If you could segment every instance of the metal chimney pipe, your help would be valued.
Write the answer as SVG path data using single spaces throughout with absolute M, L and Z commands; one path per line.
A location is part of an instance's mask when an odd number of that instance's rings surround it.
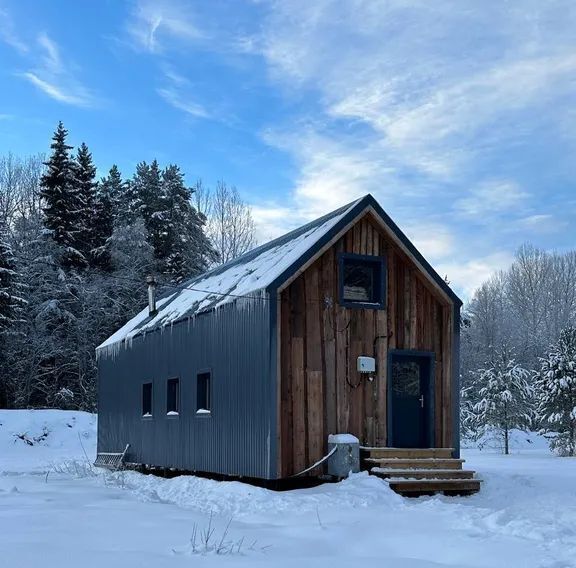
M 149 275 L 146 279 L 148 286 L 148 296 L 149 312 L 149 316 L 153 316 L 157 314 L 156 299 L 156 289 L 157 281 L 153 275 Z

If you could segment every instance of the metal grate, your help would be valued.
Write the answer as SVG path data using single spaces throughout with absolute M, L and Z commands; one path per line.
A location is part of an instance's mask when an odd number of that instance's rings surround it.
M 120 469 L 123 467 L 125 456 L 130 444 L 127 444 L 123 452 L 117 453 L 106 452 L 102 452 L 98 453 L 95 461 L 94 465 L 98 467 L 103 467 L 115 471 Z

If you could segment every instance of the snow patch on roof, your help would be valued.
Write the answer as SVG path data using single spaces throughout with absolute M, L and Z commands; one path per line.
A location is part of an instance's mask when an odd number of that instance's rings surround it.
M 241 298 L 247 301 L 268 301 L 263 289 L 268 286 L 312 247 L 346 215 L 360 200 L 357 200 L 317 220 L 265 244 L 226 264 L 186 282 L 182 288 L 157 301 L 157 314 L 151 318 L 147 307 L 127 323 L 98 347 L 99 351 L 132 338 L 141 333 L 172 324 L 182 319 L 213 309 Z

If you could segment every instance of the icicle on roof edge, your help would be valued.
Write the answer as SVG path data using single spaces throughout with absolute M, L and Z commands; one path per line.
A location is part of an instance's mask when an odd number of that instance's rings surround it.
M 153 316 L 149 315 L 147 306 L 99 346 L 96 350 L 102 350 L 146 332 L 172 324 L 178 321 L 213 309 L 241 298 L 254 296 L 252 301 L 266 301 L 262 291 L 320 240 L 352 208 L 362 199 L 359 199 L 320 218 L 258 247 L 231 261 L 186 282 L 178 290 L 168 293 L 157 302 L 157 313 Z

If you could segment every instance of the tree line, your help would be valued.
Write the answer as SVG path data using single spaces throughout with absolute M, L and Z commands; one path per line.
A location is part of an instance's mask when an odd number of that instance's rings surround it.
M 510 268 L 495 275 L 479 287 L 462 313 L 462 429 L 466 437 L 478 440 L 492 435 L 500 439 L 504 453 L 509 453 L 511 429 L 538 430 L 548 438 L 552 449 L 563 455 L 576 455 L 576 251 L 561 253 L 544 251 L 530 245 L 524 245 L 518 251 Z
M 59 123 L 52 139 L 48 160 L 39 155 L 22 159 L 10 155 L 0 158 L 0 407 L 52 407 L 94 410 L 96 406 L 96 372 L 95 347 L 142 307 L 146 300 L 145 276 L 154 274 L 162 286 L 177 286 L 185 280 L 244 253 L 255 245 L 255 229 L 249 206 L 243 202 L 236 188 L 220 181 L 212 192 L 199 181 L 189 188 L 180 169 L 175 163 L 162 168 L 157 161 L 139 163 L 131 179 L 124 178 L 116 164 L 99 180 L 89 147 L 83 142 L 76 151 L 67 143 L 68 131 Z

